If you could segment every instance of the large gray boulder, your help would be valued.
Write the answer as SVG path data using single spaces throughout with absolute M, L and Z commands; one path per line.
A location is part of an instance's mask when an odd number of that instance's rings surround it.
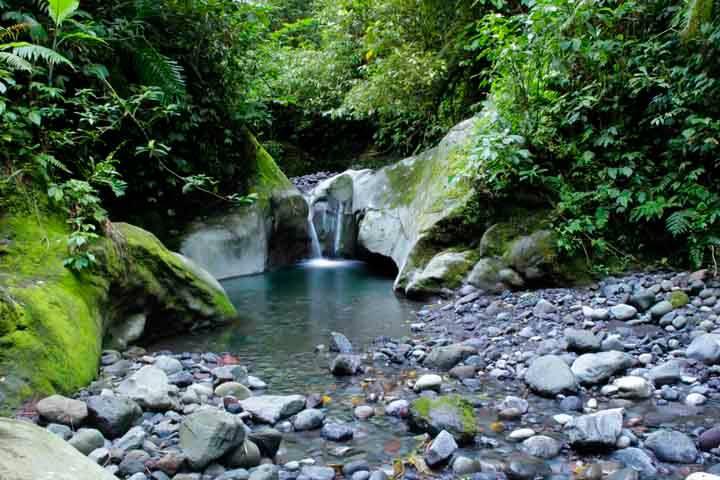
M 270 424 L 274 424 L 283 419 L 288 418 L 298 413 L 304 409 L 306 402 L 305 397 L 298 395 L 281 396 L 269 395 L 263 395 L 261 396 L 251 397 L 240 402 L 244 410 L 251 413 L 254 420 L 264 423 Z
M 525 380 L 531 389 L 540 395 L 552 397 L 561 393 L 574 392 L 577 390 L 577 384 L 575 376 L 568 365 L 560 357 L 553 355 L 546 355 L 535 359 L 530 365 L 525 375 Z
M 571 369 L 577 379 L 580 383 L 589 385 L 598 384 L 607 380 L 612 376 L 632 366 L 633 362 L 633 357 L 625 353 L 617 351 L 607 351 L 609 352 L 591 353 L 582 355 L 573 362 Z
M 150 410 L 161 410 L 169 408 L 172 404 L 169 394 L 169 385 L 168 378 L 164 371 L 152 366 L 144 366 L 130 377 L 122 381 L 118 386 L 117 390 L 119 394 L 126 396 L 134 400 L 141 406 Z
M 232 415 L 226 412 L 214 409 L 204 409 L 187 416 L 180 425 L 179 434 L 179 444 L 189 463 L 193 469 L 200 470 L 213 461 L 223 456 L 237 446 L 242 444 L 245 438 L 245 431 L 243 423 Z
M 115 476 L 99 466 L 59 437 L 42 428 L 36 426 L 28 422 L 0 418 L 0 477 L 4 480 L 118 480 Z

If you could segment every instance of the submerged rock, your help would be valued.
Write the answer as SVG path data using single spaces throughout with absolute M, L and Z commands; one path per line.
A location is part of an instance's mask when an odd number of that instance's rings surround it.
M 576 417 L 569 421 L 565 426 L 565 431 L 568 436 L 570 444 L 578 448 L 612 448 L 616 445 L 618 438 L 622 432 L 623 420 L 623 409 L 612 409 L 610 410 L 605 410 L 592 414 Z
M 333 359 L 330 366 L 330 370 L 334 375 L 341 376 L 350 376 L 355 375 L 359 371 L 361 364 L 361 358 L 359 355 L 347 354 L 341 354 Z

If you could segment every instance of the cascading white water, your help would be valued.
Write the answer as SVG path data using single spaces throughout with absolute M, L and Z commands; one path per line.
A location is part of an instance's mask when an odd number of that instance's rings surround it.
M 305 198 L 308 205 L 308 231 L 310 235 L 311 245 L 311 251 L 313 259 L 318 259 L 322 258 L 322 250 L 316 228 L 315 227 L 313 217 L 313 206 L 311 198 Z
M 341 202 L 338 207 L 336 219 L 335 224 L 335 234 L 333 248 L 333 256 L 336 258 L 340 256 L 341 239 L 342 235 L 343 211 L 343 206 Z

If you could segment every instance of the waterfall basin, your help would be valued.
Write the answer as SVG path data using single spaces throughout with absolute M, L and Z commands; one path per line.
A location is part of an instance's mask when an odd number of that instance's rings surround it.
M 408 453 L 417 445 L 403 420 L 378 415 L 366 421 L 357 421 L 352 415 L 354 405 L 364 400 L 367 386 L 362 375 L 349 378 L 334 377 L 329 371 L 329 363 L 336 354 L 328 351 L 331 331 L 341 332 L 349 338 L 357 352 L 361 353 L 379 336 L 398 338 L 410 335 L 409 324 L 415 320 L 414 313 L 421 305 L 396 296 L 392 290 L 392 278 L 376 273 L 365 264 L 357 261 L 316 258 L 294 266 L 263 274 L 226 279 L 221 282 L 238 310 L 239 316 L 230 323 L 215 330 L 163 339 L 148 347 L 150 351 L 230 353 L 249 368 L 251 374 L 260 378 L 268 384 L 267 394 L 281 394 L 325 395 L 331 399 L 325 410 L 327 417 L 352 424 L 356 432 L 354 440 L 347 444 L 337 444 L 321 439 L 319 430 L 285 434 L 280 457 L 285 461 L 312 457 L 323 463 L 336 463 L 345 459 L 334 456 L 345 447 L 351 447 L 350 453 L 374 463 L 387 463 L 397 456 Z M 387 371 L 386 382 L 397 382 L 396 372 Z M 378 370 L 373 376 L 383 379 L 384 373 Z

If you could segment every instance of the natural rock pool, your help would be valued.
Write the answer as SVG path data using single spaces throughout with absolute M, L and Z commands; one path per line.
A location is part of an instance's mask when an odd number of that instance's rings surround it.
M 267 273 L 223 280 L 222 284 L 240 314 L 233 322 L 211 331 L 204 330 L 196 334 L 164 339 L 150 346 L 149 352 L 228 352 L 268 384 L 267 392 L 271 394 L 308 394 L 327 395 L 332 399 L 327 410 L 328 417 L 353 422 L 353 405 L 364 399 L 367 392 L 367 377 L 334 377 L 327 368 L 334 355 L 327 352 L 332 331 L 342 332 L 351 340 L 356 350 L 363 351 L 379 336 L 398 338 L 410 335 L 410 326 L 422 305 L 392 294 L 392 279 L 358 261 L 317 259 Z M 327 463 L 342 462 L 337 456 L 344 458 L 359 453 L 370 461 L 386 462 L 416 445 L 402 420 L 392 417 L 376 416 L 368 422 L 358 422 L 352 451 L 324 441 L 317 430 L 286 436 L 283 445 L 286 460 L 297 460 L 311 456 L 322 459 Z M 383 388 L 394 389 L 398 371 L 377 372 L 370 376 L 380 381 L 387 374 Z M 319 344 L 326 348 L 317 351 Z

